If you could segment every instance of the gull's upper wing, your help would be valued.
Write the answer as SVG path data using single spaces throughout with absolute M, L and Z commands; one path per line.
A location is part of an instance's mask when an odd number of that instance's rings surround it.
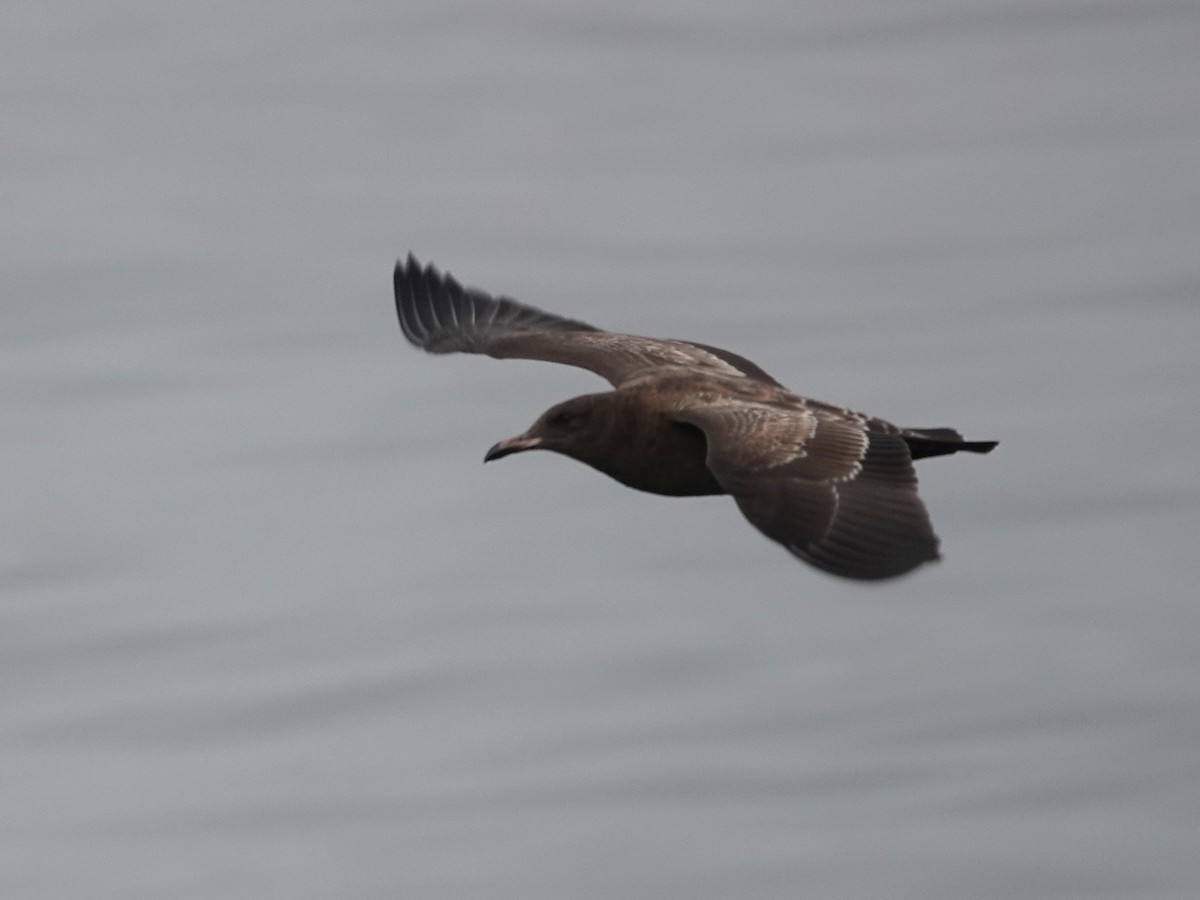
M 659 368 L 682 368 L 733 377 L 740 376 L 775 385 L 775 381 L 755 364 L 735 354 L 710 346 L 675 340 L 663 340 L 603 331 L 585 323 L 557 316 L 504 297 L 495 297 L 476 289 L 462 287 L 453 277 L 430 266 L 422 267 L 410 253 L 407 261 L 397 263 L 394 274 L 396 305 L 402 331 L 411 343 L 431 353 L 463 352 L 484 354 L 497 358 L 516 358 L 557 362 L 591 370 L 617 386 Z
M 880 579 L 903 574 L 924 562 L 938 558 L 938 541 L 918 492 L 910 451 L 901 435 L 869 431 L 863 419 L 831 409 L 730 400 L 715 404 L 690 406 L 671 413 L 672 417 L 700 428 L 708 439 L 707 466 L 754 526 L 800 558 L 831 574 L 858 579 Z

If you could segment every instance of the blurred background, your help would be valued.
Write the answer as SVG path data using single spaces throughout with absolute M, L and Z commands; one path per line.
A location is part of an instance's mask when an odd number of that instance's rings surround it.
M 1190 898 L 1200 894 L 1200 80 L 1200 6 L 1151 0 L 889 0 L 722 2 L 102 2 L 17 0 L 0 27 L 0 880 L 3 898 L 904 898 Z M 486 447 L 525 428 L 548 404 L 604 385 L 583 370 L 419 353 L 402 341 L 391 304 L 390 267 L 409 249 L 469 283 L 614 330 L 698 340 L 743 353 L 797 391 L 911 425 L 950 426 L 1002 444 L 993 455 L 924 462 L 921 487 L 943 540 L 944 562 L 883 586 L 838 582 L 800 564 L 744 523 L 732 501 L 640 496 L 568 460 L 538 453 L 482 467 Z

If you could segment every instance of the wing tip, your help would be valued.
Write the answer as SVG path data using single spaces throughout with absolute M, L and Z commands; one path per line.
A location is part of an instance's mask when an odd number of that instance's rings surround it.
M 827 542 L 820 542 L 802 547 L 794 545 L 785 545 L 788 551 L 819 570 L 839 578 L 863 582 L 879 582 L 904 576 L 929 563 L 936 563 L 942 560 L 937 537 L 931 543 L 915 545 L 906 552 L 898 552 L 898 548 L 891 548 L 885 552 L 874 552 L 864 556 L 860 555 L 861 548 L 834 548 Z
M 394 296 L 397 314 L 402 333 L 414 345 L 430 351 L 433 337 L 448 324 L 444 319 L 448 311 L 452 313 L 453 298 L 462 294 L 462 288 L 452 276 L 441 271 L 432 263 L 422 264 L 410 250 L 405 259 L 397 259 L 393 275 Z

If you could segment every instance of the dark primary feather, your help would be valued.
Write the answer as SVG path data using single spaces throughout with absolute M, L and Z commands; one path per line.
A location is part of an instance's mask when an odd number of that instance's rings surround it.
M 449 274 L 444 275 L 431 265 L 424 267 L 410 254 L 405 264 L 397 262 L 394 272 L 394 288 L 397 311 L 402 331 L 411 343 L 433 353 L 467 352 L 485 354 L 490 343 L 497 335 L 521 331 L 599 331 L 591 325 L 557 316 L 503 297 L 495 297 L 475 289 L 464 288 Z
M 938 541 L 918 492 L 913 460 L 963 451 L 987 453 L 996 442 L 966 441 L 952 428 L 911 429 L 791 393 L 750 360 L 710 345 L 612 333 L 475 289 L 465 289 L 451 277 L 410 257 L 395 268 L 394 287 L 401 328 L 410 342 L 432 353 L 462 352 L 557 362 L 589 369 L 612 382 L 616 390 L 580 397 L 554 407 L 524 434 L 495 445 L 492 458 L 535 447 L 556 450 L 584 462 L 634 488 L 675 496 L 729 493 L 754 527 L 805 561 L 831 574 L 858 579 L 880 579 L 899 575 L 938 557 Z M 588 412 L 585 425 L 566 425 L 554 411 L 569 406 Z

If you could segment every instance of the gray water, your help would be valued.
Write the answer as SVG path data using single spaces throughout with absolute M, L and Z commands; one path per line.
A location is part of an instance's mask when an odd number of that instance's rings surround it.
M 1200 880 L 1200 6 L 1170 2 L 621 2 L 64 3 L 7 4 L 0 33 L 0 890 L 2 898 L 831 898 L 1195 898 Z M 540 364 L 423 355 L 403 343 L 390 302 L 390 266 L 408 249 L 482 287 L 615 330 L 702 340 L 746 354 L 795 390 L 911 425 L 950 425 L 1002 445 L 994 455 L 923 462 L 922 489 L 943 540 L 944 562 L 882 587 L 841 583 L 803 566 L 749 528 L 728 499 L 672 500 L 636 494 L 562 458 L 533 454 L 482 467 L 488 445 L 525 428 L 547 404 L 603 385 L 587 372 Z

